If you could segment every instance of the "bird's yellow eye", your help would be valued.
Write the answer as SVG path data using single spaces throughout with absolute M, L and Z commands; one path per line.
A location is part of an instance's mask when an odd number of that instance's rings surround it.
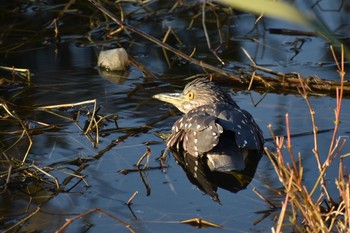
M 194 99 L 195 95 L 194 92 L 191 91 L 187 93 L 187 96 L 189 100 L 190 100 Z

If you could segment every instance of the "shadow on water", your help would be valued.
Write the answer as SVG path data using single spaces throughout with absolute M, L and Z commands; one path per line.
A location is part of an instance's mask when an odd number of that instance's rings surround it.
M 188 76 L 205 73 L 203 69 L 168 53 L 170 60 L 168 65 L 161 48 L 137 36 L 124 31 L 104 17 L 89 2 L 78 1 L 71 5 L 64 1 L 51 1 L 47 4 L 41 1 L 14 1 L 2 7 L 1 24 L 0 63 L 4 66 L 30 69 L 31 83 L 11 72 L 1 71 L 0 97 L 3 105 L 0 110 L 1 192 L 0 229 L 12 232 L 57 231 L 67 220 L 79 216 L 67 227 L 67 232 L 106 232 L 110 231 L 131 232 L 124 222 L 137 232 L 210 232 L 214 230 L 226 232 L 255 232 L 270 231 L 279 213 L 275 212 L 254 225 L 261 216 L 258 212 L 269 208 L 251 189 L 256 189 L 277 206 L 284 200 L 279 188 L 280 184 L 270 161 L 265 155 L 258 164 L 254 160 L 245 174 L 231 174 L 227 177 L 203 171 L 207 179 L 198 178 L 194 179 L 191 171 L 182 171 L 172 156 L 168 157 L 164 168 L 154 159 L 160 156 L 165 148 L 165 142 L 155 134 L 160 131 L 169 132 L 178 115 L 172 107 L 151 98 L 154 94 L 182 90 Z M 167 1 L 152 1 L 146 5 L 101 1 L 120 15 L 121 10 L 129 23 L 158 38 L 163 38 L 169 27 L 175 32 L 168 37 L 168 43 L 188 54 L 194 53 L 195 58 L 227 70 L 249 69 L 250 61 L 239 48 L 244 47 L 259 64 L 275 71 L 288 73 L 296 71 L 306 76 L 313 75 L 332 80 L 338 78 L 332 56 L 323 40 L 311 36 L 274 34 L 267 29 L 296 27 L 286 23 L 266 18 L 256 26 L 254 15 L 228 12 L 212 6 L 208 9 L 206 22 L 212 44 L 220 58 L 224 60 L 224 66 L 209 50 L 202 30 L 201 5 L 194 2 L 169 10 L 173 5 Z M 272 124 L 276 134 L 284 135 L 286 131 L 284 120 L 288 111 L 290 120 L 292 134 L 304 134 L 293 139 L 293 149 L 302 155 L 306 186 L 312 185 L 318 172 L 310 146 L 313 142 L 308 107 L 300 95 L 268 93 L 224 86 L 240 106 L 250 112 L 262 129 L 266 138 L 271 134 L 265 125 Z M 102 73 L 96 68 L 98 50 L 124 46 L 130 55 L 158 78 L 150 78 L 143 75 L 142 69 L 133 65 L 127 73 Z M 325 96 L 312 96 L 311 100 L 316 114 L 319 130 L 333 128 L 335 99 Z M 324 11 L 324 17 L 330 19 L 329 25 L 345 38 L 349 37 L 347 29 L 349 17 L 345 6 L 340 12 Z M 212 228 L 197 229 L 181 223 L 181 220 L 199 218 L 222 226 L 221 230 Z M 68 107 L 56 107 L 50 112 L 39 108 L 45 106 L 82 102 L 95 99 L 97 104 L 97 115 L 91 116 L 95 105 L 91 103 Z M 350 108 L 344 107 L 339 135 L 348 136 L 349 131 Z M 117 172 L 124 169 L 136 169 L 135 165 L 148 147 L 150 151 L 141 164 L 142 168 L 152 168 L 124 175 Z M 327 151 L 332 134 L 326 131 L 319 140 L 319 151 Z M 193 186 L 191 182 L 214 198 L 219 194 L 222 206 L 212 201 Z M 32 144 L 24 166 L 18 167 L 31 142 Z M 327 172 L 331 180 L 338 175 L 336 166 Z M 98 122 L 90 133 L 85 131 L 90 122 Z M 128 208 L 127 202 L 137 190 L 137 195 L 133 198 Z M 342 148 L 346 153 L 350 148 L 347 144 Z M 5 102 L 10 112 L 3 108 Z M 343 106 L 350 105 L 346 99 Z M 336 191 L 336 187 L 331 186 L 331 191 Z M 221 24 L 217 26 L 216 16 Z M 55 36 L 55 28 L 60 34 Z

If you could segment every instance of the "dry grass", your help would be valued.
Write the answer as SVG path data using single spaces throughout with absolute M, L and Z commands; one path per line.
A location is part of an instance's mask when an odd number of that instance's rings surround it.
M 292 151 L 292 146 L 288 113 L 286 119 L 287 137 L 274 136 L 271 124 L 269 127 L 274 138 L 274 142 L 276 147 L 276 152 L 271 152 L 266 147 L 265 151 L 273 164 L 277 175 L 285 190 L 285 197 L 276 227 L 273 230 L 273 232 L 281 232 L 286 222 L 287 209 L 290 208 L 291 212 L 290 220 L 297 230 L 301 232 L 347 232 L 350 227 L 350 203 L 349 199 L 350 189 L 350 181 L 344 161 L 349 154 L 341 155 L 346 139 L 337 135 L 339 125 L 343 94 L 343 85 L 337 88 L 336 95 L 336 101 L 333 137 L 330 143 L 328 154 L 325 161 L 321 161 L 320 153 L 318 146 L 318 129 L 316 124 L 315 113 L 309 100 L 308 95 L 308 89 L 303 81 L 300 77 L 300 86 L 299 91 L 305 100 L 308 106 L 312 123 L 314 142 L 312 151 L 316 160 L 319 172 L 318 177 L 311 191 L 306 187 L 303 181 L 303 175 L 304 169 L 300 153 L 297 158 Z M 336 186 L 339 193 L 331 195 L 325 182 L 327 170 L 337 157 L 339 160 L 339 170 L 338 177 L 335 181 Z M 345 70 L 344 69 L 344 57 L 342 52 L 342 59 L 339 63 L 335 55 L 334 58 L 337 65 L 341 84 L 344 83 Z M 290 156 L 292 162 L 290 164 L 285 161 L 285 156 Z M 320 188 L 321 192 L 317 197 L 315 191 Z M 339 201 L 334 201 L 333 196 L 339 196 Z M 289 155 L 285 155 L 283 148 L 287 149 Z M 331 47 L 333 55 L 335 53 Z

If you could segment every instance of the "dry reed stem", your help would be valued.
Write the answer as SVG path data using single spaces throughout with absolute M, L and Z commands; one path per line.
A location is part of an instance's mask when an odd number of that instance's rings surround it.
M 64 231 L 68 226 L 76 220 L 91 214 L 95 212 L 98 213 L 99 213 L 108 217 L 111 218 L 117 222 L 121 223 L 123 226 L 131 232 L 133 233 L 137 233 L 136 232 L 132 227 L 131 225 L 127 223 L 113 215 L 101 209 L 95 208 L 97 209 L 91 209 L 72 218 L 68 219 L 66 219 L 66 223 L 59 228 L 56 232 L 56 233 L 60 233 Z
M 77 170 L 70 169 L 69 167 L 66 169 L 71 170 L 73 170 L 74 173 L 71 172 L 61 171 L 62 168 L 58 169 L 60 170 L 57 170 L 64 174 L 69 175 L 69 176 L 64 179 L 62 183 L 62 185 L 66 185 L 73 179 L 71 178 L 75 178 L 79 179 L 79 182 L 82 181 L 84 182 L 86 187 L 91 187 L 91 186 L 87 181 L 85 178 L 86 175 L 83 175 L 79 173 L 79 171 L 81 168 L 81 167 Z M 69 192 L 72 188 L 68 188 L 70 189 L 65 189 L 65 192 Z
M 208 49 L 211 50 L 211 44 L 210 39 L 207 32 L 207 29 L 205 21 L 206 21 L 206 7 L 207 1 L 205 0 L 203 0 L 202 5 L 202 24 L 203 30 L 207 43 Z
M 221 59 L 213 48 L 212 48 L 209 36 L 207 32 L 206 23 L 205 24 L 206 18 L 206 6 L 208 2 L 205 0 L 204 0 L 202 4 L 202 24 L 203 30 L 207 43 L 209 51 L 211 51 L 218 61 L 223 65 L 225 65 L 225 64 L 222 59 Z M 220 42 L 222 42 L 221 32 L 219 28 L 220 26 L 220 25 L 217 14 L 216 14 L 215 10 L 213 10 L 214 16 L 215 14 L 218 29 L 219 39 L 220 37 Z
M 304 80 L 298 75 L 299 80 L 300 82 L 301 88 L 302 89 L 298 88 L 300 94 L 304 99 L 306 102 L 309 109 L 311 119 L 312 123 L 313 134 L 314 140 L 314 146 L 313 150 L 312 150 L 316 159 L 319 171 L 323 170 L 322 169 L 318 148 L 318 129 L 316 123 L 315 116 L 315 112 L 309 100 L 308 96 L 308 92 L 306 86 L 305 88 Z
M 97 112 L 97 103 L 96 99 L 92 99 L 94 100 L 89 100 L 73 103 L 60 104 L 37 107 L 36 109 L 38 110 L 45 111 L 49 113 L 65 119 L 67 119 L 74 122 L 80 130 L 84 132 L 84 134 L 92 143 L 95 148 L 98 145 L 99 141 L 99 124 L 104 118 L 96 120 Z M 88 104 L 93 104 L 93 108 L 88 126 L 84 129 L 78 124 L 77 123 L 74 119 L 66 117 L 52 111 L 50 110 L 54 109 L 65 108 L 70 108 L 78 106 L 86 105 Z M 95 138 L 94 140 L 90 134 L 89 133 L 94 132 Z M 80 113 L 78 111 L 78 117 L 77 115 L 76 119 L 78 118 Z
M 332 200 L 327 188 L 325 184 L 325 179 L 324 175 L 326 171 L 326 169 L 323 164 L 330 164 L 329 159 L 325 159 L 327 160 L 322 164 L 320 158 L 318 147 L 318 128 L 316 122 L 315 116 L 315 112 L 309 100 L 308 95 L 308 90 L 305 86 L 304 81 L 298 74 L 298 77 L 300 81 L 301 89 L 299 87 L 299 91 L 301 95 L 304 99 L 309 109 L 311 121 L 312 121 L 312 125 L 314 141 L 314 147 L 312 151 L 314 155 L 317 162 L 318 167 L 320 174 L 315 184 L 313 189 L 310 194 L 312 196 L 316 190 L 316 187 L 317 189 L 319 183 L 320 183 L 323 190 L 327 196 L 328 200 Z
M 36 166 L 37 165 L 31 164 L 29 167 L 29 168 L 32 167 L 45 175 L 49 177 L 55 181 L 55 183 L 57 190 L 60 190 L 61 189 L 60 186 L 58 179 L 47 172 L 43 169 Z M 32 176 L 34 176 L 33 174 Z
M 322 163 L 320 157 L 318 147 L 318 131 L 315 119 L 315 113 L 308 98 L 309 89 L 299 75 L 300 85 L 299 91 L 305 100 L 309 109 L 312 123 L 314 140 L 314 148 L 312 149 L 318 165 L 319 175 L 310 193 L 303 184 L 303 168 L 299 152 L 299 162 L 297 166 L 291 149 L 292 145 L 290 137 L 290 127 L 288 114 L 286 117 L 286 124 L 287 136 L 286 147 L 293 163 L 292 167 L 285 163 L 283 157 L 282 148 L 284 144 L 284 137 L 276 137 L 273 132 L 271 124 L 268 126 L 274 139 L 275 145 L 278 152 L 272 153 L 265 148 L 266 153 L 270 159 L 278 176 L 279 179 L 284 186 L 286 191 L 285 201 L 283 204 L 279 219 L 274 232 L 281 232 L 287 206 L 287 200 L 292 208 L 294 221 L 299 213 L 303 218 L 302 224 L 303 228 L 300 228 L 299 222 L 295 225 L 299 230 L 310 232 L 333 232 L 335 227 L 340 231 L 344 232 L 350 228 L 350 177 L 348 173 L 345 174 L 345 167 L 343 163 L 344 158 L 349 156 L 350 154 L 340 156 L 339 173 L 338 177 L 335 182 L 339 193 L 340 199 L 339 203 L 334 202 L 327 188 L 325 180 L 325 175 L 328 168 L 335 158 L 339 156 L 347 140 L 337 136 L 338 127 L 340 120 L 340 114 L 343 91 L 343 86 L 341 85 L 337 92 L 335 115 L 335 125 L 328 155 L 325 161 Z M 322 192 L 316 200 L 312 199 L 316 189 L 320 184 Z M 343 83 L 345 74 L 344 70 L 339 70 L 339 74 L 341 78 L 341 83 Z M 343 60 L 341 65 L 337 64 L 338 69 L 344 69 Z M 344 55 L 342 53 L 342 60 Z
M 292 150 L 291 135 L 290 129 L 289 114 L 285 114 L 285 118 L 287 133 L 287 143 L 286 147 L 288 151 L 291 158 L 294 170 L 296 175 L 298 176 L 299 172 L 298 173 L 298 168 L 295 159 L 295 157 Z
M 285 215 L 286 209 L 287 211 L 287 206 L 289 201 L 290 189 L 291 191 L 294 175 L 293 171 L 292 170 L 291 175 L 289 181 L 284 203 L 282 203 L 282 207 L 277 224 L 277 226 L 276 233 L 280 233 L 282 229 L 283 222 Z
M 8 165 L 6 166 L 8 167 L 7 171 L 0 173 L 1 177 L 6 177 L 6 182 L 2 191 L 3 192 L 7 189 L 7 185 L 12 181 L 9 179 L 17 174 L 21 174 L 25 176 L 32 177 L 42 183 L 47 183 L 54 186 L 59 191 L 61 187 L 59 182 L 57 178 L 49 173 L 54 170 L 53 166 L 49 167 L 39 167 L 33 164 L 27 164 L 26 159 L 31 149 L 32 145 L 31 134 L 34 130 L 27 131 L 27 123 L 22 120 L 10 106 L 6 101 L 0 102 L 0 107 L 2 107 L 8 115 L 7 118 L 14 118 L 17 123 L 18 121 L 22 128 L 21 134 L 19 136 L 9 147 L 3 150 L 2 154 L 7 161 Z M 52 114 L 68 120 L 72 121 L 77 124 L 76 121 L 80 114 L 80 111 L 78 111 L 77 117 L 74 119 L 56 113 L 51 109 L 56 109 L 69 107 L 73 107 L 93 103 L 94 107 L 89 124 L 87 131 L 84 132 L 87 133 L 91 130 L 95 130 L 96 134 L 97 134 L 95 142 L 98 144 L 99 124 L 108 117 L 98 116 L 97 114 L 96 105 L 96 100 L 82 101 L 84 102 L 64 104 L 46 106 L 31 108 L 31 110 L 38 111 L 45 111 Z M 18 144 L 26 135 L 29 141 L 29 145 L 26 149 L 21 162 L 7 156 L 6 152 Z M 70 173 L 71 177 L 76 177 L 83 181 L 88 185 L 83 176 L 71 174 Z M 38 173 L 42 174 L 55 182 L 50 182 L 46 179 L 42 179 L 40 174 L 38 176 Z M 42 122 L 36 122 L 41 125 L 50 126 Z M 80 126 L 78 126 L 82 130 Z M 66 182 L 66 178 L 64 182 Z
M 0 107 L 1 107 L 13 118 L 20 124 L 23 130 L 22 129 L 22 133 L 18 139 L 9 147 L 2 152 L 5 156 L 6 154 L 6 152 L 15 146 L 21 141 L 25 134 L 27 136 L 29 143 L 29 144 L 25 153 L 22 160 L 22 165 L 24 164 L 29 153 L 32 147 L 33 143 L 30 135 L 28 132 L 27 126 L 24 124 L 22 119 L 16 114 L 14 110 L 10 110 L 8 107 L 8 106 L 5 101 L 2 101 L 2 103 L 0 103 Z M 8 160 L 7 156 L 6 157 Z M 8 161 L 9 163 L 9 160 Z
M 330 158 L 332 155 L 332 153 L 334 145 L 337 135 L 340 119 L 340 115 L 341 111 L 343 94 L 344 86 L 345 71 L 344 66 L 344 49 L 342 44 L 341 47 L 341 57 L 340 66 L 339 63 L 334 51 L 333 46 L 330 47 L 333 57 L 338 68 L 338 72 L 340 77 L 340 87 L 336 89 L 336 101 L 335 118 L 334 122 L 335 126 L 330 147 L 329 150 L 328 156 L 326 162 L 322 165 L 327 166 L 327 162 Z
M 167 40 L 170 34 L 171 32 L 175 38 L 180 45 L 182 45 L 183 44 L 179 37 L 171 27 L 169 26 L 167 31 L 164 36 L 162 42 L 165 43 L 166 43 Z M 171 63 L 167 53 L 167 50 L 162 47 L 162 50 L 167 63 L 169 68 L 171 68 Z
M 131 197 L 129 199 L 126 204 L 129 206 L 131 205 L 133 200 L 136 196 L 138 193 L 138 191 L 135 191 Z
M 90 104 L 96 104 L 96 99 L 92 99 L 94 100 L 89 100 L 73 103 L 62 104 L 52 105 L 37 107 L 38 110 L 46 110 L 50 109 L 65 108 L 70 108 L 83 105 Z
M 123 9 L 120 3 L 116 3 L 116 4 L 118 7 L 120 11 L 120 19 L 123 23 L 125 19 L 125 14 Z M 118 33 L 122 32 L 124 29 L 124 27 L 122 26 L 117 29 L 109 33 L 110 38 L 112 36 L 113 36 Z
M 241 48 L 243 52 L 254 66 L 256 66 L 256 62 L 255 61 L 250 55 L 247 50 L 242 47 Z M 257 72 L 253 71 L 247 90 L 251 90 L 253 83 L 255 76 L 256 78 L 256 73 Z
M 194 219 L 189 219 L 180 221 L 180 223 L 191 224 L 189 225 L 196 226 L 198 228 L 214 227 L 215 228 L 222 228 L 224 227 L 220 225 L 215 223 L 210 222 L 200 218 L 192 218 Z
M 29 69 L 18 68 L 12 67 L 0 66 L 0 70 L 1 69 L 8 71 L 10 71 L 14 74 L 17 73 L 21 74 L 20 75 L 21 78 L 23 73 L 24 75 L 24 77 L 28 80 L 26 81 L 31 82 L 31 74 Z
M 139 168 L 140 168 L 142 161 L 146 158 L 147 160 L 145 165 L 144 166 L 144 167 L 148 167 L 149 159 L 149 158 L 151 154 L 151 150 L 149 146 L 147 146 L 146 151 L 140 158 L 136 164 L 136 167 Z

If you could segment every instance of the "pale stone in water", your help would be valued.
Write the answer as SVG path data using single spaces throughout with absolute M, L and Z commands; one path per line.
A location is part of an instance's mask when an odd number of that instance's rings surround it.
M 124 48 L 117 48 L 115 49 L 101 51 L 98 58 L 98 66 L 109 71 L 122 71 L 128 68 L 130 64 L 129 61 L 127 53 Z

